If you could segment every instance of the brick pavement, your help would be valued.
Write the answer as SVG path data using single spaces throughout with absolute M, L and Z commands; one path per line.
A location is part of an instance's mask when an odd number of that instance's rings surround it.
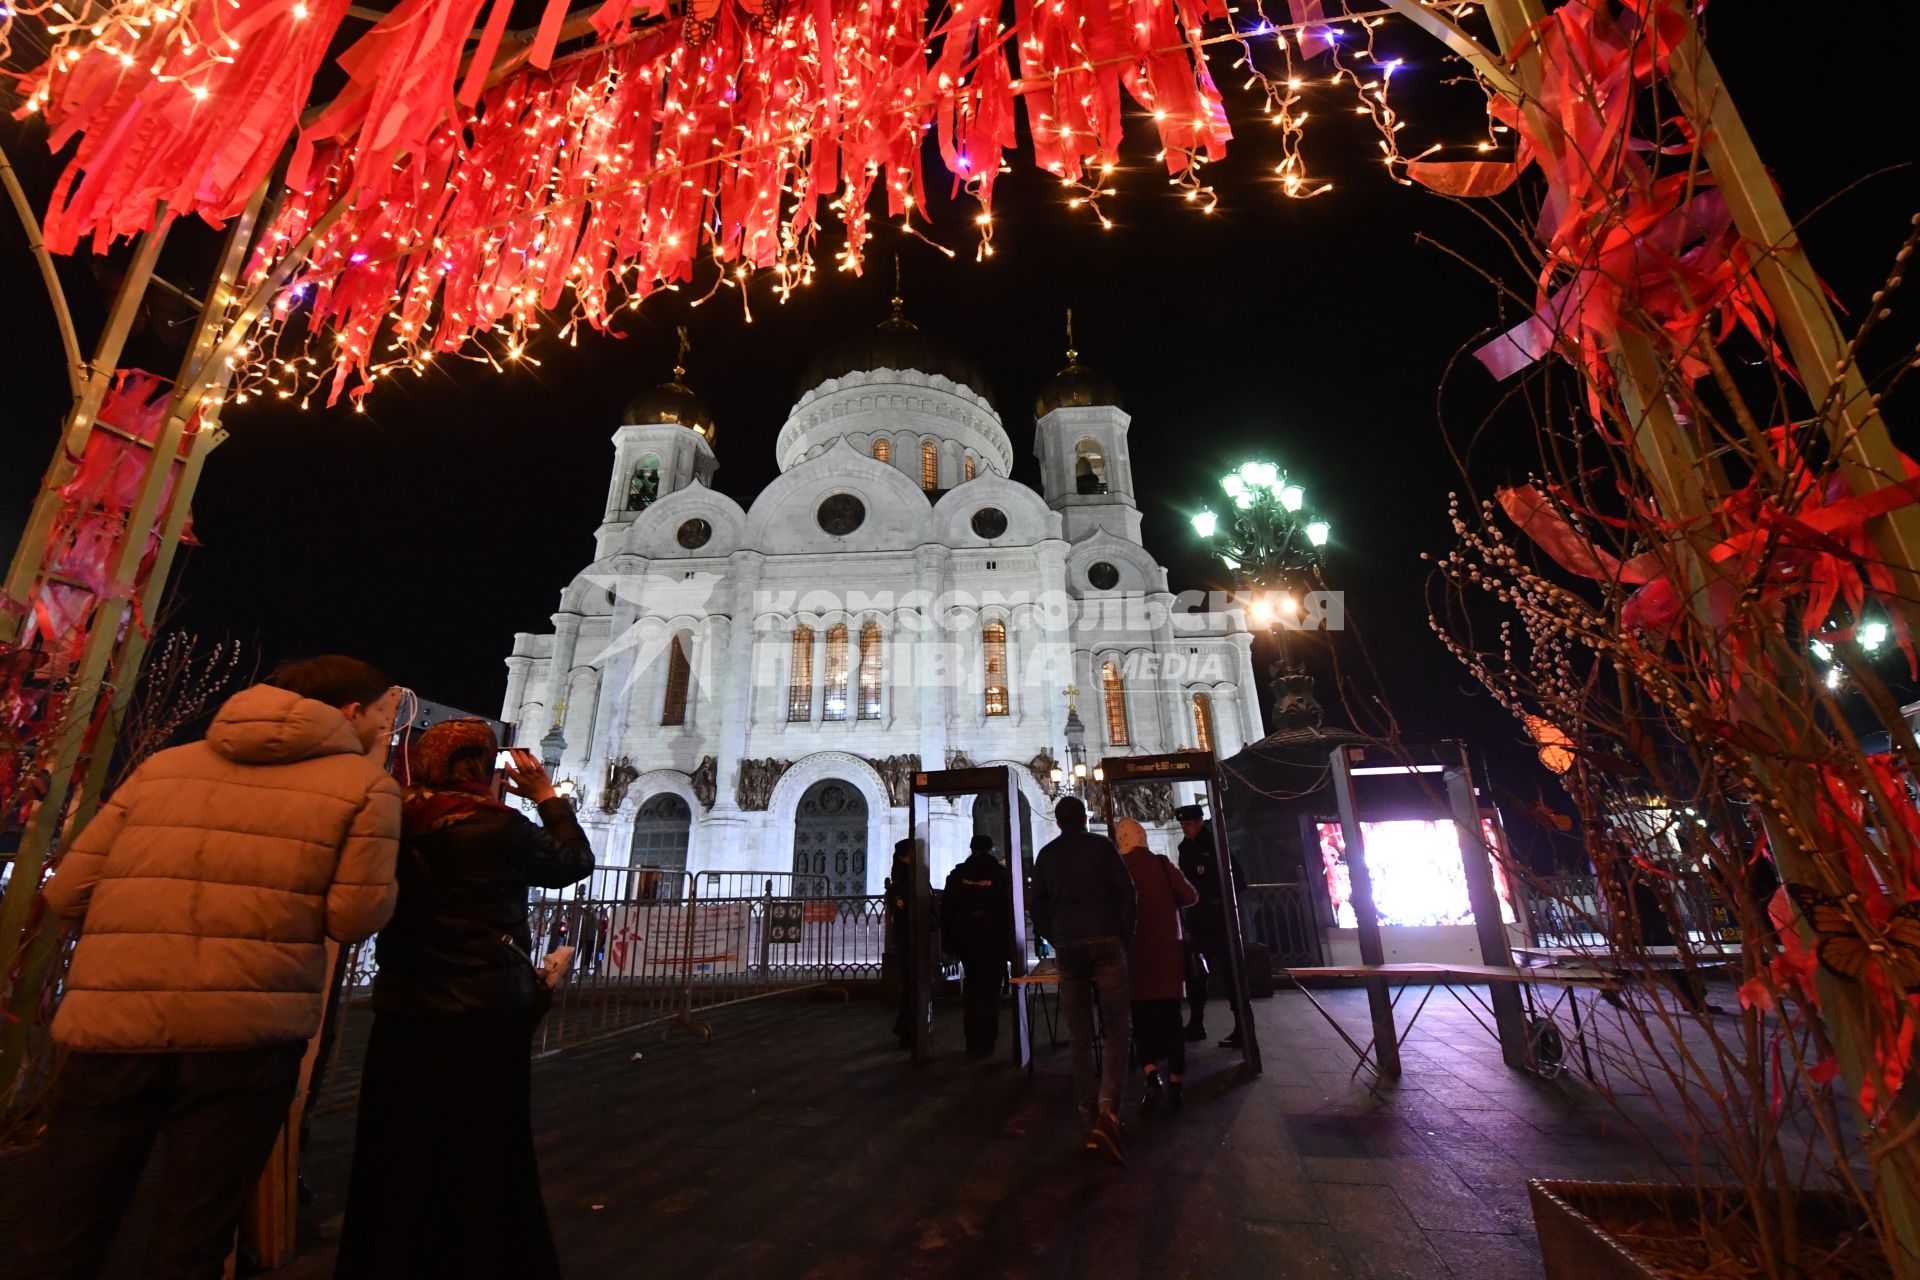
M 958 1052 L 958 1005 L 941 1006 L 938 1060 L 916 1069 L 891 1045 L 891 1010 L 872 1003 L 764 1003 L 715 1012 L 711 1044 L 652 1030 L 536 1063 L 536 1121 L 547 1199 L 568 1277 L 1078 1277 L 1527 1278 L 1541 1275 L 1524 1184 L 1529 1176 L 1615 1177 L 1651 1174 L 1651 1160 L 1604 1102 L 1575 1082 L 1545 1082 L 1505 1069 L 1487 1035 L 1451 1001 L 1437 996 L 1406 1043 L 1403 1081 L 1378 1097 L 1348 1079 L 1352 1055 L 1297 992 L 1255 1002 L 1268 1071 L 1259 1081 L 1241 1082 L 1233 1053 L 1206 1046 L 1191 1066 L 1188 1107 L 1131 1125 L 1128 1169 L 1112 1168 L 1079 1151 L 1064 1049 L 1044 1054 L 1032 1083 L 1001 1060 L 975 1064 Z M 275 1280 L 305 1280 L 330 1274 L 351 1139 L 350 1113 L 317 1120 L 307 1168 L 318 1198 L 303 1220 L 303 1257 Z M 1352 1030 L 1366 1025 L 1361 991 L 1318 992 Z

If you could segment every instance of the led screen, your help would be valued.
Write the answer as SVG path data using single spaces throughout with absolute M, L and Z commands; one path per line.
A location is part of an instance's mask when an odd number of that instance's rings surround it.
M 1456 830 L 1452 821 L 1396 820 L 1361 823 L 1379 923 L 1392 926 L 1473 924 Z M 1338 927 L 1356 928 L 1343 833 L 1339 822 L 1316 823 L 1321 856 Z M 1494 881 L 1504 923 L 1515 920 L 1505 876 L 1495 867 Z M 1492 821 L 1483 819 L 1483 832 L 1490 847 L 1499 847 Z

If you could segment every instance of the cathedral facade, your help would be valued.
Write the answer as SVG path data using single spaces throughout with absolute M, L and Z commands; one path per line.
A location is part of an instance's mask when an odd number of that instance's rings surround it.
M 1177 595 L 1145 546 L 1120 391 L 1073 354 L 1033 406 L 1040 490 L 1012 479 L 1014 448 L 973 361 L 905 318 L 897 299 L 890 319 L 816 359 L 775 443 L 780 474 L 746 507 L 711 487 L 717 465 L 715 420 L 682 376 L 638 396 L 613 435 L 614 463 L 594 559 L 564 589 L 551 633 L 515 635 L 502 719 L 574 786 L 601 867 L 802 874 L 797 892 L 878 893 L 907 822 L 915 770 L 1006 763 L 1016 767 L 1028 852 L 1057 833 L 1050 812 L 1063 788 L 1078 788 L 1099 817 L 1098 766 L 1106 757 L 1200 747 L 1227 757 L 1262 734 L 1245 613 L 1220 600 Z M 989 801 L 921 802 L 935 884 L 962 856 L 974 827 L 998 832 L 1003 818 Z M 1189 796 L 1130 787 L 1114 797 L 1170 850 L 1177 835 L 1170 808 Z M 594 893 L 626 895 L 637 880 L 612 869 L 594 877 Z M 1087 777 L 1076 779 L 1070 745 L 1084 737 Z

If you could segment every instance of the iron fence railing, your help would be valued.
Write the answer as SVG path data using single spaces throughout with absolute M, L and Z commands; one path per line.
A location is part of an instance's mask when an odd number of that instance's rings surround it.
M 757 896 L 705 897 L 704 874 L 685 881 L 694 894 L 678 899 L 583 898 L 535 901 L 528 919 L 537 954 L 551 953 L 557 940 L 576 949 L 533 1042 L 535 1053 L 552 1053 L 653 1024 L 681 1023 L 704 1034 L 697 1014 L 719 1006 L 803 990 L 879 980 L 886 941 L 885 901 L 880 897 L 783 897 L 764 891 Z M 352 1106 L 357 1096 L 362 1056 L 371 1021 L 371 987 L 377 968 L 377 948 L 373 939 L 350 949 L 345 957 L 332 1037 L 313 1099 L 316 1111 Z
M 1517 878 L 1524 899 L 1529 934 L 1536 946 L 1600 948 L 1618 943 L 1622 936 L 1616 922 L 1614 901 L 1602 890 L 1598 877 L 1590 874 L 1563 874 L 1550 876 Z M 1700 944 L 1737 941 L 1738 924 L 1724 899 L 1700 874 L 1686 873 L 1647 883 L 1652 893 L 1631 907 L 1643 913 L 1657 903 L 1674 935 Z
M 593 872 L 576 886 L 542 895 L 552 900 L 678 901 L 687 897 L 690 883 L 697 896 L 704 899 L 762 896 L 821 898 L 832 895 L 828 877 L 802 873 L 716 870 L 690 873 L 683 869 L 619 864 L 595 864 Z
M 1245 885 L 1239 894 L 1243 941 L 1266 946 L 1270 964 L 1274 969 L 1317 966 L 1322 962 L 1321 936 L 1308 886 L 1303 881 Z

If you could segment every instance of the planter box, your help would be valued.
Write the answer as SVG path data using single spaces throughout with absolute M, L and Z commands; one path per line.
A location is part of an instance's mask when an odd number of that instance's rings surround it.
M 1697 1221 L 1700 1210 L 1699 1192 L 1685 1185 L 1530 1180 L 1529 1191 L 1547 1280 L 1671 1280 L 1671 1273 L 1613 1234 L 1615 1228 L 1652 1221 Z M 1836 1245 L 1850 1233 L 1859 1216 L 1857 1208 L 1845 1195 L 1827 1192 L 1803 1192 L 1799 1201 L 1801 1233 L 1825 1234 Z M 1862 1236 L 1853 1248 L 1856 1263 L 1882 1262 L 1871 1237 Z M 1743 1199 L 1742 1193 L 1726 1190 L 1707 1195 Z

